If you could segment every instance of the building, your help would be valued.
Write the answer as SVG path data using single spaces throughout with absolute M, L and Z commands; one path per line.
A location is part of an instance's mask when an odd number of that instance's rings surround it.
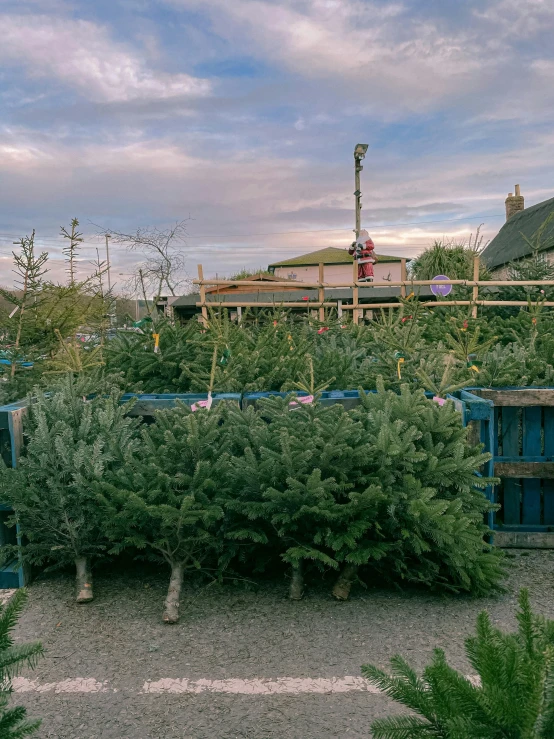
M 325 301 L 341 307 L 351 305 L 353 300 L 353 288 L 333 286 L 351 284 L 354 276 L 353 258 L 346 249 L 328 247 L 323 249 L 269 265 L 269 274 L 259 274 L 237 281 L 234 285 L 210 286 L 205 287 L 206 299 L 215 306 L 228 308 L 232 318 L 240 316 L 240 303 L 260 303 L 260 308 L 273 306 L 277 308 L 284 303 L 293 302 L 297 306 L 291 309 L 293 313 L 303 314 L 313 310 L 310 304 L 318 300 L 319 294 L 317 289 L 303 287 L 303 283 L 317 283 L 319 279 L 319 265 L 323 263 L 323 281 L 328 284 L 324 291 Z M 397 301 L 402 292 L 398 286 L 359 287 L 358 294 L 361 316 L 370 317 L 372 303 L 382 304 Z M 400 281 L 405 273 L 406 259 L 392 256 L 376 255 L 374 274 L 376 281 Z M 201 311 L 199 292 L 177 298 L 171 303 L 176 317 L 183 321 L 198 317 Z M 423 287 L 417 291 L 422 298 L 434 298 L 429 288 Z M 299 286 L 279 285 L 283 281 L 297 281 Z M 260 286 L 244 285 L 240 282 L 257 282 Z
M 270 264 L 268 269 L 275 277 L 285 280 L 296 280 L 300 282 L 317 282 L 319 278 L 319 264 L 324 264 L 324 282 L 330 285 L 337 284 L 342 285 L 350 283 L 353 277 L 353 258 L 346 249 L 329 247 L 290 259 Z M 374 280 L 379 281 L 398 281 L 402 279 L 402 263 L 406 261 L 399 257 L 375 254 L 376 262 L 374 266 Z
M 503 279 L 507 277 L 509 263 L 530 256 L 534 247 L 547 254 L 549 259 L 554 261 L 554 198 L 539 203 L 528 208 L 524 208 L 524 198 L 521 194 L 519 185 L 515 185 L 515 193 L 509 193 L 505 201 L 506 211 L 506 221 L 500 230 L 483 251 L 481 257 L 483 262 L 497 279 Z M 545 225 L 544 229 L 541 234 L 541 228 Z

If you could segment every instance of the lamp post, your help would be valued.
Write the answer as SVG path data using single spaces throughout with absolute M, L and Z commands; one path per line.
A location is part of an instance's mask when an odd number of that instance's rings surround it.
M 356 239 L 358 238 L 361 228 L 361 201 L 360 178 L 360 172 L 364 169 L 361 163 L 364 158 L 368 148 L 368 144 L 357 144 L 354 151 L 355 175 L 355 226 Z

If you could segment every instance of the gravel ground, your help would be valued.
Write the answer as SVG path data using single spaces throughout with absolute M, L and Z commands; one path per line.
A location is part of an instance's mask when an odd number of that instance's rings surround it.
M 249 591 L 236 584 L 186 591 L 182 602 L 188 603 L 180 624 L 169 627 L 160 622 L 166 582 L 153 571 L 103 572 L 95 577 L 95 602 L 79 607 L 73 601 L 73 584 L 68 576 L 43 576 L 29 586 L 29 603 L 17 629 L 17 638 L 26 641 L 40 639 L 48 652 L 35 671 L 22 673 L 42 684 L 77 677 L 108 681 L 108 692 L 65 694 L 28 692 L 14 695 L 16 701 L 44 720 L 38 736 L 44 739 L 323 739 L 368 737 L 371 720 L 400 710 L 383 696 L 366 693 L 275 695 L 183 694 L 141 694 L 145 681 L 166 678 L 212 679 L 301 677 L 308 678 L 359 676 L 361 663 L 372 662 L 385 667 L 391 655 L 400 652 L 420 669 L 428 662 L 433 648 L 443 646 L 453 667 L 469 672 L 463 653 L 463 637 L 473 632 L 477 612 L 487 607 L 499 628 L 513 628 L 517 590 L 528 586 L 536 610 L 554 618 L 554 551 L 516 552 L 509 561 L 508 593 L 491 598 L 443 597 L 422 593 L 356 589 L 349 603 L 334 603 L 326 589 L 312 589 L 300 604 L 286 601 L 284 583 L 265 583 Z

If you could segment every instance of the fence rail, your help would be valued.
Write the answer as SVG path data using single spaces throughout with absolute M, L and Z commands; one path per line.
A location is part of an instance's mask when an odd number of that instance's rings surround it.
M 473 279 L 441 280 L 409 280 L 406 274 L 406 260 L 401 260 L 401 272 L 403 279 L 396 281 L 358 281 L 357 276 L 357 263 L 353 262 L 353 280 L 339 284 L 324 282 L 324 266 L 321 262 L 318 266 L 318 282 L 301 282 L 286 280 L 269 283 L 253 280 L 205 279 L 202 265 L 198 265 L 198 278 L 192 283 L 199 286 L 200 300 L 195 304 L 202 309 L 203 321 L 207 320 L 209 307 L 247 308 L 251 307 L 264 308 L 303 308 L 309 310 L 319 309 L 319 320 L 324 320 L 326 308 L 334 308 L 340 316 L 343 311 L 352 311 L 354 323 L 359 323 L 361 310 L 402 307 L 408 287 L 413 294 L 416 287 L 446 285 L 472 288 L 472 296 L 470 300 L 428 300 L 421 302 L 422 306 L 429 308 L 460 306 L 472 307 L 472 315 L 477 318 L 477 307 L 524 307 L 530 304 L 554 308 L 554 301 L 536 301 L 490 300 L 479 298 L 479 288 L 494 287 L 550 287 L 554 286 L 554 280 L 479 280 L 479 257 L 475 256 L 473 267 Z M 301 302 L 292 300 L 255 301 L 241 300 L 239 295 L 229 298 L 230 294 L 225 292 L 226 300 L 217 299 L 223 295 L 217 291 L 209 293 L 214 299 L 207 299 L 206 286 L 217 287 L 230 287 L 234 286 L 258 288 L 264 287 L 259 293 L 268 292 L 269 286 L 274 286 L 277 291 L 318 289 L 317 298 L 310 298 Z M 360 288 L 400 287 L 400 300 L 389 302 L 360 303 L 358 292 Z M 344 304 L 342 299 L 331 300 L 329 295 L 325 296 L 325 289 L 352 289 L 352 304 Z

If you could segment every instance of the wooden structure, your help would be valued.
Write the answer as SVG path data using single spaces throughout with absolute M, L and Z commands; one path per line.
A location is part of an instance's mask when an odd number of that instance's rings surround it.
M 23 419 L 26 413 L 27 401 L 19 401 L 0 408 L 0 455 L 7 466 L 15 467 L 23 446 Z M 19 560 L 15 559 L 0 566 L 0 588 L 16 588 L 23 587 L 29 578 L 29 571 Z M 12 509 L 4 504 L 0 504 L 0 547 L 7 545 L 15 545 L 21 543 L 19 527 L 7 527 L 7 520 L 13 513 Z
M 547 547 L 554 548 L 554 388 L 527 387 L 490 389 L 476 388 L 471 392 L 493 403 L 493 452 L 494 474 L 502 480 L 496 495 L 501 508 L 497 515 L 498 525 L 497 542 L 503 546 Z
M 240 284 L 241 288 L 256 288 L 260 282 L 256 280 L 225 280 L 204 278 L 202 265 L 198 265 L 198 279 L 192 282 L 199 286 L 200 294 L 196 306 L 201 308 L 203 320 L 207 320 L 208 308 L 284 308 L 313 310 L 317 309 L 320 320 L 324 320 L 325 309 L 333 309 L 340 315 L 345 311 L 352 311 L 353 322 L 358 324 L 363 309 L 398 308 L 403 304 L 401 300 L 386 302 L 379 302 L 379 288 L 400 287 L 400 299 L 405 298 L 407 290 L 409 295 L 415 295 L 421 287 L 435 285 L 455 285 L 472 288 L 471 300 L 424 300 L 419 303 L 428 308 L 439 308 L 453 306 L 471 306 L 473 317 L 477 317 L 478 307 L 494 306 L 517 307 L 528 307 L 529 301 L 511 301 L 480 298 L 479 288 L 515 286 L 554 286 L 554 280 L 521 281 L 499 280 L 479 280 L 479 256 L 474 259 L 473 280 L 408 280 L 406 273 L 406 260 L 402 260 L 402 274 L 404 279 L 397 281 L 388 281 L 358 282 L 357 277 L 357 266 L 354 261 L 352 279 L 351 283 L 329 285 L 322 280 L 323 264 L 319 264 L 319 278 L 317 282 L 309 283 L 282 280 L 278 283 L 282 290 L 298 290 L 299 284 L 304 290 L 311 289 L 317 290 L 317 297 L 300 302 L 296 300 L 285 300 L 278 302 L 243 300 L 237 294 L 237 299 L 226 299 L 224 303 L 217 300 L 217 293 L 207 297 L 207 286 L 231 287 Z M 350 303 L 332 299 L 332 289 L 347 288 L 352 290 Z M 375 290 L 375 295 L 370 302 L 361 303 L 359 299 L 359 288 Z M 540 305 L 546 307 L 554 307 L 554 301 L 540 301 Z

